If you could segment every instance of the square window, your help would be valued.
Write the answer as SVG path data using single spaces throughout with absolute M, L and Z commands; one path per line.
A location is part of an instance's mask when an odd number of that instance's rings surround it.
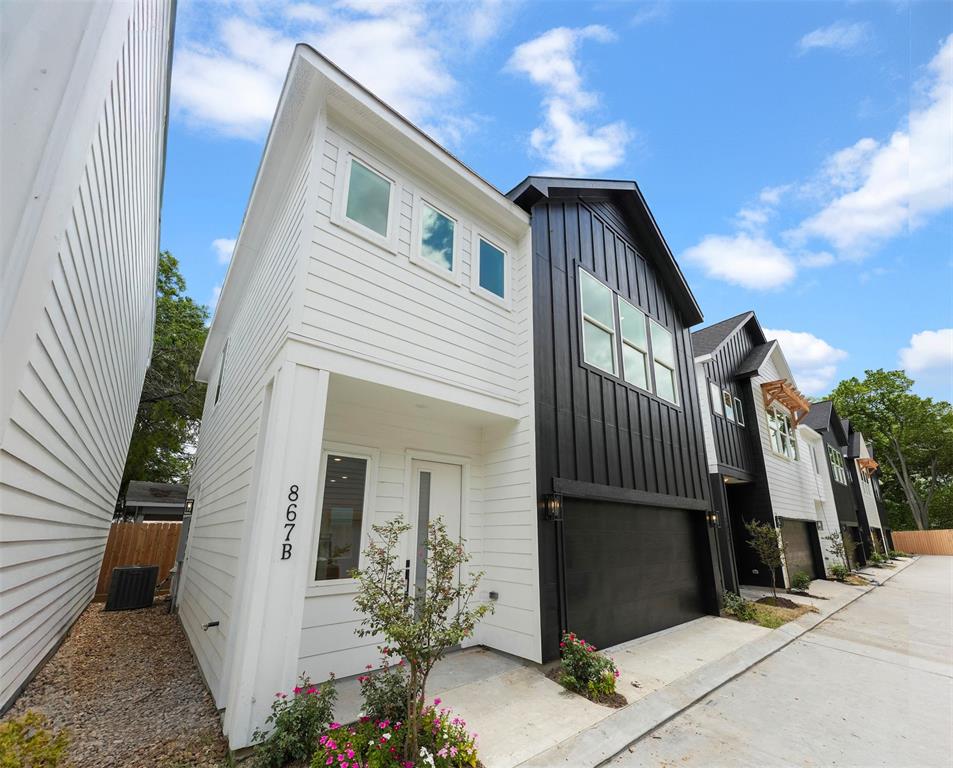
M 480 237 L 479 246 L 478 284 L 481 288 L 501 298 L 505 298 L 506 284 L 506 256 L 505 252 Z
M 642 389 L 649 390 L 650 388 L 648 380 L 648 359 L 645 353 L 624 342 L 622 350 L 623 374 L 626 381 Z
M 669 402 L 674 403 L 678 403 L 675 372 L 666 366 L 656 362 L 655 364 L 656 394 L 660 397 Z
M 435 208 L 426 203 L 422 203 L 420 215 L 420 256 L 429 262 L 450 272 L 454 271 L 454 251 L 455 221 Z
M 615 373 L 615 362 L 613 344 L 613 334 L 607 331 L 598 325 L 586 319 L 584 323 L 584 358 L 586 362 L 610 373 Z
M 390 201 L 392 185 L 390 181 L 353 158 L 351 160 L 345 215 L 350 219 L 364 226 L 383 237 L 387 237 Z
M 358 567 L 363 523 L 368 462 L 366 458 L 350 457 L 332 454 L 327 456 L 323 497 L 319 533 L 315 580 L 321 581 L 349 578 L 349 572 Z

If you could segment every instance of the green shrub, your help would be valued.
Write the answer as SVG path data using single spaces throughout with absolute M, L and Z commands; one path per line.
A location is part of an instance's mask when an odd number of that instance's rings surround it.
M 390 720 L 395 721 L 406 721 L 409 696 L 408 682 L 403 659 L 396 666 L 391 666 L 387 659 L 391 649 L 384 647 L 385 657 L 380 671 L 367 673 L 359 678 L 361 694 L 364 702 L 363 715 L 374 721 Z
M 812 579 L 806 572 L 796 572 L 791 579 L 791 589 L 803 592 L 809 589 Z
M 619 676 L 619 672 L 611 658 L 597 652 L 596 648 L 571 632 L 566 632 L 560 642 L 561 656 L 561 671 L 559 681 L 565 687 L 589 698 L 594 699 L 614 694 L 616 689 L 616 681 Z
M 831 578 L 837 581 L 844 582 L 850 572 L 846 567 L 840 564 L 833 564 L 829 569 Z
M 908 558 L 911 556 L 903 551 L 895 550 L 890 550 L 887 555 L 892 559 Z
M 307 676 L 302 676 L 299 685 L 294 688 L 291 695 L 281 692 L 277 693 L 271 707 L 271 713 L 266 720 L 266 729 L 257 729 L 253 735 L 253 741 L 257 742 L 252 763 L 257 768 L 281 768 L 290 763 L 310 760 L 317 746 L 319 737 L 331 721 L 337 694 L 332 679 L 319 686 L 314 685 Z
M 333 723 L 331 729 L 320 737 L 311 765 L 315 768 L 347 766 L 351 768 L 403 768 L 410 766 L 441 768 L 475 768 L 478 764 L 475 737 L 467 731 L 465 722 L 445 709 L 437 710 L 441 700 L 435 698 L 434 705 L 423 708 L 417 739 L 416 760 L 405 761 L 403 754 L 409 735 L 406 723 L 389 719 L 377 720 L 363 716 L 358 723 L 351 726 L 344 726 Z
M 750 621 L 755 618 L 755 613 L 753 604 L 738 594 L 730 591 L 724 593 L 724 612 L 744 622 Z
M 45 715 L 33 710 L 29 710 L 20 716 L 0 723 L 0 768 L 55 768 L 63 763 L 69 742 L 69 737 L 65 730 L 52 730 Z
M 874 567 L 881 567 L 887 562 L 887 558 L 886 558 L 878 552 L 872 552 L 868 560 L 868 564 Z

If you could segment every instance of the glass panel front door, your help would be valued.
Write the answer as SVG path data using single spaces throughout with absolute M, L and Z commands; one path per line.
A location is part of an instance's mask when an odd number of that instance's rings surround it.
M 421 591 L 425 588 L 427 572 L 427 527 L 431 519 L 441 518 L 451 539 L 457 540 L 461 539 L 462 505 L 462 469 L 460 465 L 423 461 L 413 461 L 414 495 L 412 509 L 415 519 L 415 532 L 413 536 L 415 548 L 413 583 L 416 591 Z

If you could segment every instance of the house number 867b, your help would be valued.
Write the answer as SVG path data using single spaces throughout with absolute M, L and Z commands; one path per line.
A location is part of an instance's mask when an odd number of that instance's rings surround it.
M 289 503 L 285 512 L 285 522 L 283 523 L 284 535 L 282 546 L 281 560 L 285 560 L 290 559 L 293 549 L 293 545 L 291 541 L 291 536 L 296 524 L 297 513 L 298 485 L 292 484 L 289 489 L 288 498 Z

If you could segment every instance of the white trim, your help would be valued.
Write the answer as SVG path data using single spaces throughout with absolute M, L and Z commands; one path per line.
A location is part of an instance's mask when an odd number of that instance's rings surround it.
M 614 293 L 616 300 L 616 305 L 614 309 L 618 317 L 619 333 L 619 339 L 621 343 L 621 359 L 619 360 L 621 377 L 625 382 L 638 390 L 653 394 L 651 387 L 652 382 L 651 359 L 648 319 L 648 314 L 620 294 Z M 645 349 L 641 348 L 634 342 L 627 339 L 623 329 L 620 303 L 625 303 L 629 309 L 633 310 L 641 316 L 645 338 Z M 626 345 L 643 355 L 643 364 L 646 383 L 646 387 L 642 387 L 627 378 L 625 367 L 625 349 Z
M 330 219 L 335 224 L 357 236 L 395 255 L 398 249 L 398 221 L 402 187 L 398 174 L 387 165 L 365 152 L 342 140 L 338 153 L 334 195 Z M 387 224 L 387 235 L 383 236 L 347 216 L 346 211 L 352 163 L 355 160 L 390 183 Z
M 485 229 L 475 224 L 471 229 L 470 280 L 470 291 L 509 311 L 512 303 L 512 258 L 509 250 L 501 245 L 501 239 L 487 233 Z M 480 252 L 479 244 L 481 239 L 504 254 L 504 294 L 502 298 L 496 294 L 482 287 L 479 282 Z
M 740 426 L 744 427 L 746 424 L 744 415 L 743 405 L 739 397 L 733 397 L 734 402 L 735 422 Z
M 721 392 L 722 403 L 726 420 L 737 423 L 735 416 L 734 405 L 734 399 L 730 391 L 723 388 Z M 729 408 L 730 410 L 730 416 L 729 413 Z
M 648 339 L 651 352 L 652 372 L 652 380 L 654 387 L 654 393 L 660 400 L 671 405 L 680 406 L 680 384 L 678 370 L 678 363 L 674 331 L 670 329 L 657 320 L 649 316 Z M 655 345 L 652 336 L 652 328 L 653 324 L 668 334 L 672 361 L 672 366 L 658 359 L 655 352 Z M 670 400 L 666 397 L 660 394 L 655 369 L 656 364 L 671 372 L 672 377 L 674 400 Z
M 616 327 L 617 307 L 614 298 L 616 294 L 609 286 L 590 273 L 580 265 L 578 269 L 579 279 L 578 291 L 580 319 L 580 332 L 583 363 L 605 373 L 624 380 L 624 370 L 620 374 L 619 367 L 621 362 L 618 358 Z M 613 328 L 609 327 L 586 312 L 584 304 L 582 274 L 592 280 L 608 294 L 610 312 L 612 316 Z M 610 340 L 613 368 L 608 370 L 587 358 L 585 326 L 587 322 L 606 333 L 610 335 Z
M 457 285 L 461 283 L 462 244 L 463 240 L 462 231 L 464 223 L 460 215 L 456 213 L 452 207 L 445 204 L 432 194 L 418 191 L 413 194 L 412 227 L 412 239 L 409 256 L 410 261 L 436 275 Z M 452 268 L 448 270 L 436 264 L 422 255 L 422 219 L 423 209 L 425 205 L 450 219 L 453 223 L 454 227 L 452 254 L 453 261 Z
M 322 446 L 318 478 L 318 490 L 314 512 L 315 520 L 313 540 L 310 550 L 309 573 L 305 596 L 309 597 L 356 592 L 358 581 L 349 577 L 334 579 L 316 580 L 315 575 L 319 542 L 321 534 L 321 511 L 323 507 L 328 458 L 332 454 L 344 457 L 363 459 L 367 461 L 367 470 L 365 476 L 364 501 L 362 509 L 362 518 L 361 541 L 366 541 L 370 534 L 372 517 L 375 513 L 374 496 L 377 485 L 377 473 L 380 457 L 380 449 L 359 445 L 335 442 L 324 442 Z M 362 567 L 363 550 L 358 557 L 358 568 Z

